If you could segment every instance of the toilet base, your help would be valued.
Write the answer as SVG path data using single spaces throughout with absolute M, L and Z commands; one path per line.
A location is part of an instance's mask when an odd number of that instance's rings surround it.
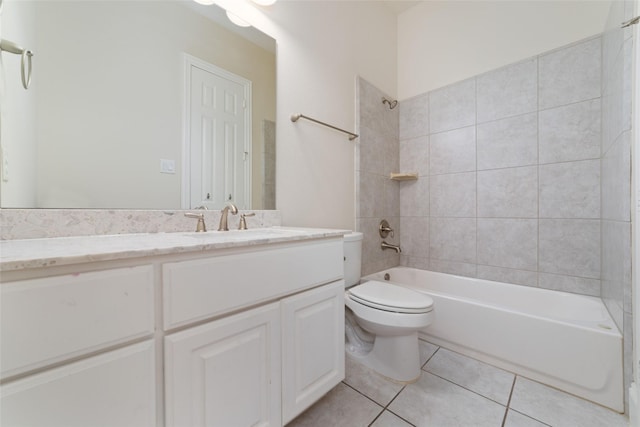
M 397 336 L 376 336 L 372 350 L 365 355 L 361 355 L 350 353 L 352 357 L 364 365 L 372 369 L 378 373 L 392 380 L 403 383 L 409 383 L 417 381 L 420 377 L 421 371 L 419 352 L 418 337 L 417 331 L 407 335 Z

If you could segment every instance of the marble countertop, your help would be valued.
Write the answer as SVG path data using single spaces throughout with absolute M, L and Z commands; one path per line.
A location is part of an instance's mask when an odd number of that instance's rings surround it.
M 350 232 L 347 230 L 277 227 L 238 231 L 234 230 L 225 232 L 212 231 L 203 233 L 187 232 L 123 234 L 16 240 L 0 240 L 0 271 L 8 271 L 101 261 L 106 261 L 140 257 L 174 254 L 249 246 L 333 237 L 339 237 Z

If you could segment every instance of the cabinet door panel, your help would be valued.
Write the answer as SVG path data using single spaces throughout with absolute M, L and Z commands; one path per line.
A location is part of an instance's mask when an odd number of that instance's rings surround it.
M 100 426 L 137 427 L 156 426 L 155 400 L 155 354 L 153 341 L 148 341 L 106 353 L 5 384 L 1 387 L 0 426 L 16 426 L 53 427 L 57 426 L 72 427 Z
M 280 316 L 279 303 L 274 303 L 165 337 L 166 418 L 167 426 L 279 426 L 281 421 L 280 398 L 281 381 L 280 358 Z
M 340 281 L 282 300 L 283 342 L 283 422 L 287 423 L 339 383 L 344 377 L 344 281 Z

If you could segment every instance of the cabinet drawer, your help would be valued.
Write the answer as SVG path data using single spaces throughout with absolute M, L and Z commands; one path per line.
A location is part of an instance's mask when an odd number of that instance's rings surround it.
M 5 378 L 130 340 L 152 334 L 154 330 L 154 312 L 153 267 L 149 265 L 139 267 L 116 269 L 0 284 L 1 300 L 2 368 L 1 377 Z
M 87 426 L 152 427 L 156 425 L 155 395 L 155 354 L 153 341 L 146 341 L 24 378 L 0 387 L 0 425 L 11 426 L 83 427 Z
M 164 329 L 166 330 L 261 302 L 303 289 L 341 279 L 343 275 L 343 247 L 342 238 L 309 242 L 283 247 L 268 247 L 266 250 L 181 262 L 163 264 Z

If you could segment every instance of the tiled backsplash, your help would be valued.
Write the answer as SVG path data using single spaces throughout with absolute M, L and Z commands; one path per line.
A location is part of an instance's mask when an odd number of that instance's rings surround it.
M 115 234 L 171 232 L 184 232 L 195 231 L 197 220 L 183 216 L 185 211 L 131 210 L 52 209 L 0 209 L 0 239 L 3 240 Z M 269 227 L 281 225 L 281 212 L 275 211 L 256 211 L 256 216 L 245 219 L 249 228 Z M 209 230 L 216 230 L 220 219 L 220 211 L 206 210 L 200 210 L 195 212 L 204 214 L 206 224 Z M 229 215 L 229 229 L 236 228 L 239 216 Z

